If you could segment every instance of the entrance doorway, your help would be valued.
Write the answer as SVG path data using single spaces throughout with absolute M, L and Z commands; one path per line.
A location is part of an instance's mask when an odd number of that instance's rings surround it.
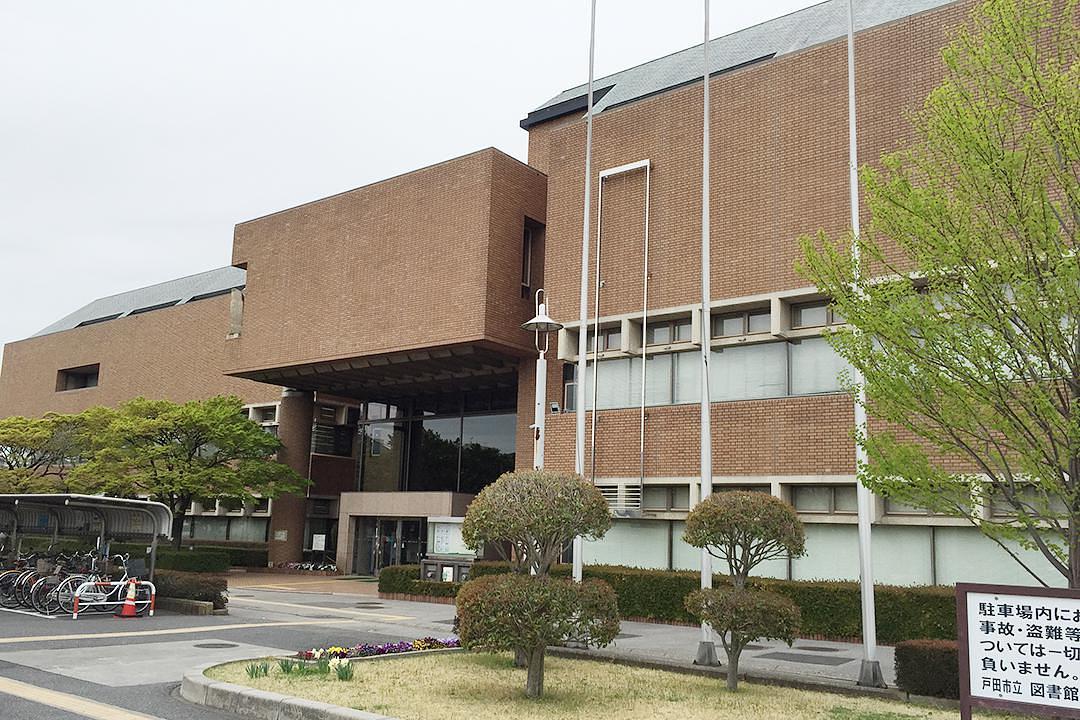
M 418 564 L 426 549 L 427 530 L 425 518 L 401 518 L 361 517 L 357 519 L 354 543 L 353 572 L 360 575 L 376 575 L 383 567 L 400 564 Z

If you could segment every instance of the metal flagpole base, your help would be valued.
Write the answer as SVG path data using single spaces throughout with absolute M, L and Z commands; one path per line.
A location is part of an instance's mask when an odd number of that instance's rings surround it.
M 876 660 L 869 660 L 863 659 L 861 663 L 859 678 L 857 682 L 858 686 L 866 687 L 887 688 L 881 669 L 880 662 Z
M 710 641 L 699 641 L 696 657 L 694 661 L 694 665 L 705 666 L 717 666 L 720 664 L 717 656 L 714 642 Z

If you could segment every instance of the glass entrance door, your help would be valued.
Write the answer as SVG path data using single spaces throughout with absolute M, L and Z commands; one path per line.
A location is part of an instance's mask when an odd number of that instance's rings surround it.
M 396 518 L 362 517 L 357 519 L 354 543 L 353 572 L 362 575 L 376 575 L 383 567 L 400 564 L 418 564 L 426 549 L 426 518 Z

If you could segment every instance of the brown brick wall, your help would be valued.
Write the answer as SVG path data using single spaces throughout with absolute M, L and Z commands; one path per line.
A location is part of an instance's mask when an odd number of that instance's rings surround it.
M 823 229 L 834 237 L 849 228 L 846 42 L 841 39 L 711 79 L 712 124 L 711 202 L 712 292 L 716 300 L 809 286 L 796 271 L 799 236 Z M 601 113 L 594 121 L 593 172 L 648 158 L 652 164 L 650 221 L 650 309 L 700 303 L 701 88 L 699 83 Z M 854 473 L 853 402 L 846 394 L 830 395 L 714 404 L 712 410 L 714 471 L 730 475 Z M 959 3 L 860 33 L 856 40 L 860 163 L 872 163 L 911 136 L 905 116 L 917 108 L 943 75 L 940 53 L 951 28 L 964 21 L 972 3 Z M 546 282 L 558 321 L 576 321 L 579 290 L 585 123 L 579 114 L 535 126 L 530 132 L 529 161 L 549 174 L 546 264 Z M 640 311 L 642 300 L 643 172 L 607 180 L 603 189 L 602 315 Z M 695 405 L 648 408 L 645 473 L 649 476 L 692 476 L 699 472 L 699 408 Z M 633 409 L 600 413 L 597 448 L 597 476 L 637 476 L 639 416 Z M 548 416 L 547 466 L 573 469 L 574 415 Z M 519 415 L 523 424 L 532 406 L 532 373 L 522 364 Z M 555 362 L 548 380 L 548 399 L 562 403 L 561 363 Z M 591 238 L 595 263 L 598 180 L 594 176 Z M 531 435 L 519 436 L 519 467 L 531 458 Z
M 808 286 L 795 270 L 799 236 L 822 229 L 835 236 L 849 227 L 847 156 L 846 44 L 841 39 L 714 78 L 711 82 L 712 144 L 712 286 L 715 299 Z M 657 308 L 695 302 L 699 286 L 701 135 L 701 84 L 671 91 L 602 113 L 594 121 L 593 172 L 647 158 L 652 161 L 651 252 L 650 305 Z M 943 73 L 938 50 L 947 42 L 948 29 L 963 21 L 968 5 L 960 3 L 860 33 L 856 39 L 860 163 L 870 163 L 911 136 L 905 115 L 918 108 Z M 530 159 L 549 174 L 547 263 L 561 270 L 546 282 L 563 309 L 560 320 L 576 314 L 566 300 L 577 299 L 580 263 L 585 123 L 579 118 L 541 124 L 530 132 Z M 641 178 L 634 176 L 604 183 L 602 313 L 632 311 L 641 307 Z M 596 209 L 594 205 L 592 238 L 595 244 Z
M 828 395 L 717 403 L 712 406 L 713 469 L 718 475 L 764 475 L 849 474 L 854 472 L 854 446 L 851 436 L 853 409 L 848 395 Z M 646 408 L 645 476 L 694 476 L 700 472 L 699 408 L 696 404 Z M 598 417 L 596 467 L 597 477 L 637 477 L 639 470 L 640 409 L 603 410 Z M 545 466 L 566 471 L 573 470 L 575 418 L 573 412 L 548 417 Z M 586 474 L 590 466 L 591 412 L 586 417 Z
M 114 405 L 139 395 L 181 402 L 222 394 L 236 394 L 246 402 L 274 402 L 280 397 L 281 388 L 222 375 L 225 342 L 229 316 L 229 296 L 226 295 L 6 344 L 0 373 L 0 416 L 19 415 L 38 416 L 48 412 L 77 412 L 94 405 Z M 99 387 L 56 392 L 57 370 L 100 363 Z
M 543 175 L 491 148 L 235 226 L 233 262 L 247 265 L 247 289 L 242 335 L 229 343 L 229 371 L 273 367 L 490 338 L 526 348 L 524 334 L 511 331 L 528 318 L 531 304 L 520 298 L 521 225 L 526 214 L 543 221 L 545 185 Z

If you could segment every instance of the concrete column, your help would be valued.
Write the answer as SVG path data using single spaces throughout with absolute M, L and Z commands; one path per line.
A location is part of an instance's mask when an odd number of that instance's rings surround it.
M 279 460 L 304 477 L 309 478 L 311 438 L 313 418 L 313 396 L 312 392 L 284 389 L 280 406 L 278 433 L 284 447 L 278 453 Z M 269 560 L 273 564 L 285 562 L 300 562 L 302 558 L 306 512 L 306 493 L 281 495 L 273 500 L 270 523 Z

